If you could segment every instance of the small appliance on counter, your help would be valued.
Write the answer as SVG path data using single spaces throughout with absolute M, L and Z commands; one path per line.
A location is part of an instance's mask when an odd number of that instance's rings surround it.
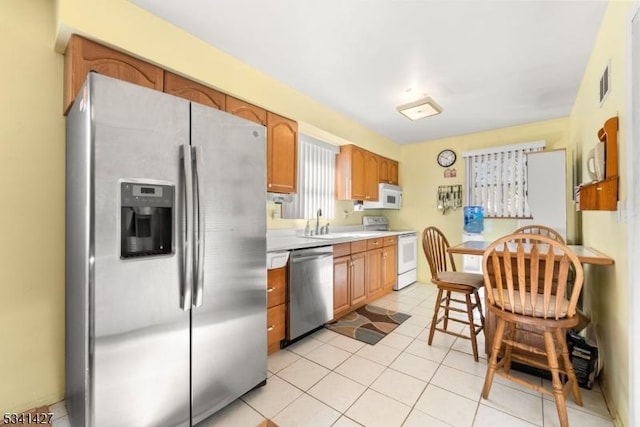
M 410 230 L 403 231 L 398 235 L 397 258 L 397 281 L 393 288 L 395 290 L 399 290 L 413 283 L 417 280 L 417 232 Z M 389 223 L 387 218 L 383 216 L 363 216 L 363 228 L 367 231 L 394 231 L 389 229 Z

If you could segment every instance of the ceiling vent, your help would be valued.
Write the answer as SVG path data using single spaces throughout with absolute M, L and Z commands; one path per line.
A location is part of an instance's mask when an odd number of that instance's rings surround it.
M 404 115 L 411 120 L 415 120 L 439 114 L 444 110 L 438 104 L 429 97 L 425 97 L 416 101 L 397 107 L 397 111 Z

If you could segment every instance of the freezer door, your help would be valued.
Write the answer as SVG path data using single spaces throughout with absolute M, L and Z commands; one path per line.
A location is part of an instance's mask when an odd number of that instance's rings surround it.
M 200 201 L 204 210 L 205 241 L 203 287 L 201 293 L 195 292 L 194 302 L 201 298 L 202 306 L 192 308 L 192 354 L 193 422 L 199 422 L 267 379 L 266 310 L 266 140 L 264 127 L 234 116 L 196 104 L 192 104 L 192 144 L 194 148 L 201 180 Z
M 92 101 L 90 108 L 92 116 L 93 176 L 92 204 L 95 213 L 91 225 L 93 232 L 93 280 L 89 290 L 93 320 L 91 327 L 92 356 L 91 377 L 93 426 L 165 426 L 190 425 L 190 352 L 189 312 L 180 308 L 184 212 L 182 207 L 185 196 L 180 165 L 180 146 L 189 144 L 189 102 L 162 93 L 99 75 L 91 75 Z M 135 181 L 174 185 L 175 208 L 172 252 L 163 255 L 121 258 L 121 185 L 123 181 Z

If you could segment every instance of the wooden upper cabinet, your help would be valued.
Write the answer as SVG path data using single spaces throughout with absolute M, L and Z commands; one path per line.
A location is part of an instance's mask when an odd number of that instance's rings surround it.
M 340 152 L 337 156 L 336 161 L 336 196 L 338 200 L 364 200 L 366 195 L 366 178 L 365 174 L 366 166 L 366 151 L 354 145 L 344 145 L 340 147 Z
M 398 185 L 398 162 L 381 156 L 379 158 L 378 177 L 379 183 L 386 183 L 396 185 Z
M 226 101 L 226 95 L 223 93 L 201 84 L 175 74 L 168 71 L 164 71 L 164 92 L 220 110 L 225 111 Z
M 264 109 L 228 95 L 226 95 L 226 100 L 225 111 L 229 113 L 246 119 L 261 125 L 266 126 L 267 124 L 267 111 Z
M 389 160 L 389 183 L 395 185 L 399 185 L 399 174 L 398 172 L 399 168 L 399 164 L 398 162 L 393 160 Z
M 369 201 L 378 200 L 379 168 L 379 161 L 380 157 L 375 154 L 370 152 L 366 152 L 365 175 L 365 196 L 364 200 Z
M 66 114 L 77 95 L 89 72 L 94 71 L 101 74 L 143 86 L 162 91 L 163 87 L 164 75 L 163 69 L 133 57 L 101 45 L 76 35 L 72 35 L 65 51 L 64 70 L 64 80 L 63 109 Z
M 298 127 L 296 122 L 267 111 L 267 191 L 281 193 L 296 193 L 297 183 L 297 149 Z

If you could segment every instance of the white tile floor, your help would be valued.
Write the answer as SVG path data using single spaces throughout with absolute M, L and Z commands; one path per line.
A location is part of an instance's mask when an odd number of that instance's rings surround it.
M 204 426 L 242 427 L 255 426 L 268 417 L 280 427 L 295 426 L 385 426 L 434 426 L 531 426 L 554 427 L 559 424 L 553 399 L 499 377 L 495 378 L 488 401 L 480 398 L 486 367 L 483 336 L 479 335 L 480 361 L 474 362 L 469 341 L 437 332 L 432 347 L 426 344 L 436 290 L 433 285 L 417 283 L 401 291 L 388 294 L 373 304 L 411 314 L 411 318 L 373 347 L 327 330 L 322 330 L 270 356 L 268 362 L 269 376 L 267 385 L 251 392 L 200 424 Z M 581 389 L 584 407 L 579 407 L 569 398 L 568 411 L 570 425 L 578 427 L 614 427 L 600 390 L 597 385 L 591 390 Z M 69 425 L 63 405 L 57 405 L 54 427 L 65 427 Z M 519 374 L 535 381 L 543 381 L 525 374 Z

